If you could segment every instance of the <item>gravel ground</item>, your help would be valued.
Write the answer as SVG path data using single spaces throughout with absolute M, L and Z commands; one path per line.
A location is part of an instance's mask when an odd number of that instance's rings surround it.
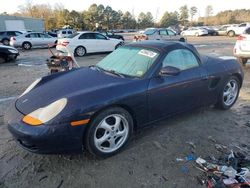
M 229 111 L 222 111 L 211 108 L 212 107 L 200 109 L 159 122 L 137 132 L 125 150 L 119 154 L 110 158 L 103 160 L 98 160 L 94 159 L 85 153 L 80 155 L 41 155 L 30 153 L 17 146 L 7 129 L 4 119 L 4 114 L 9 105 L 34 79 L 48 74 L 48 70 L 45 64 L 45 60 L 49 57 L 48 50 L 44 49 L 36 49 L 26 52 L 22 52 L 16 63 L 9 63 L 0 65 L 0 154 L 0 187 L 45 187 L 49 188 L 70 187 L 141 187 L 194 188 L 205 187 L 197 183 L 197 176 L 202 173 L 195 168 L 194 162 L 176 162 L 177 156 L 182 158 L 190 154 L 204 157 L 213 156 L 217 157 L 228 152 L 231 149 L 248 154 L 250 150 L 249 140 L 250 130 L 250 66 L 245 67 L 245 80 L 237 103 Z M 198 38 L 188 38 L 188 40 L 195 45 L 200 53 L 227 58 L 232 56 L 232 50 L 235 39 L 230 39 L 226 37 L 200 37 Z M 94 64 L 108 54 L 95 54 L 76 59 L 82 67 Z M 222 150 L 216 149 L 216 143 L 226 147 Z

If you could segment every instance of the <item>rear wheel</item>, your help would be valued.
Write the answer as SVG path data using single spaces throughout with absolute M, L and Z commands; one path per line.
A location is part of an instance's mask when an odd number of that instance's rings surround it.
M 199 35 L 198 31 L 196 34 L 195 32 L 195 36 L 198 37 Z
M 249 60 L 247 58 L 243 58 L 239 57 L 238 59 L 239 63 L 241 63 L 244 67 L 247 62 Z
M 185 39 L 184 38 L 180 38 L 179 41 L 181 42 L 185 42 Z
M 86 49 L 82 46 L 80 46 L 75 49 L 75 53 L 76 55 L 81 57 L 85 55 L 86 55 Z
M 30 50 L 32 45 L 30 45 L 32 44 L 28 42 L 24 42 L 22 45 L 23 49 L 28 50 Z
M 233 31 L 229 31 L 228 34 L 229 37 L 234 37 L 235 36 L 235 32 Z
M 90 124 L 85 137 L 85 145 L 88 151 L 93 155 L 98 157 L 103 158 L 109 157 L 119 152 L 128 142 L 132 134 L 133 130 L 133 120 L 131 116 L 127 111 L 122 108 L 118 107 L 114 107 L 106 110 L 100 113 L 94 118 Z
M 5 63 L 6 62 L 5 58 L 1 57 L 0 58 L 0 64 Z
M 7 39 L 3 39 L 2 42 L 4 45 L 9 45 L 9 40 Z
M 232 107 L 233 105 L 236 101 L 238 97 L 240 88 L 240 82 L 238 78 L 234 76 L 231 76 L 224 86 L 223 89 L 220 93 L 219 98 L 218 96 L 218 101 L 216 106 L 221 109 L 226 110 Z

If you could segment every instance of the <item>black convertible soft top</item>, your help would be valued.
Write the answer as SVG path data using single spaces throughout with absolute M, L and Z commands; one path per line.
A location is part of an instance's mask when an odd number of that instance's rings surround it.
M 148 48 L 155 49 L 162 52 L 168 52 L 175 49 L 186 48 L 190 50 L 194 53 L 196 54 L 196 56 L 200 58 L 200 56 L 198 52 L 195 47 L 191 44 L 186 42 L 174 41 L 169 41 L 151 40 L 146 40 L 138 42 L 130 43 L 124 46 L 132 46 L 137 47 Z

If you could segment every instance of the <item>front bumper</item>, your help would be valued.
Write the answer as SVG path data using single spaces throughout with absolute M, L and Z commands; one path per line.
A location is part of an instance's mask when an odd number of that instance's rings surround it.
M 70 123 L 66 123 L 54 125 L 48 125 L 32 126 L 28 125 L 22 121 L 24 115 L 17 111 L 16 108 L 12 107 L 7 114 L 8 129 L 13 136 L 16 142 L 23 148 L 31 152 L 43 154 L 51 154 L 74 153 L 78 153 L 82 152 L 83 148 L 83 136 L 86 125 L 74 127 L 71 126 Z

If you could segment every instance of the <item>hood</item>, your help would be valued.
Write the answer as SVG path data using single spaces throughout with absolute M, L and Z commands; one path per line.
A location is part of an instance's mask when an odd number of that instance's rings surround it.
M 17 52 L 17 49 L 13 47 L 10 46 L 0 45 L 0 48 L 9 49 L 16 50 Z
M 57 100 L 65 97 L 70 100 L 70 98 L 74 98 L 76 96 L 91 95 L 92 92 L 98 93 L 98 91 L 116 86 L 125 84 L 133 81 L 133 79 L 123 78 L 108 74 L 108 73 L 98 71 L 91 68 L 79 68 L 81 69 L 73 70 L 68 72 L 60 73 L 49 76 L 43 77 L 41 81 L 29 92 L 16 100 L 16 107 L 22 114 L 27 114 L 37 109 L 48 105 Z

